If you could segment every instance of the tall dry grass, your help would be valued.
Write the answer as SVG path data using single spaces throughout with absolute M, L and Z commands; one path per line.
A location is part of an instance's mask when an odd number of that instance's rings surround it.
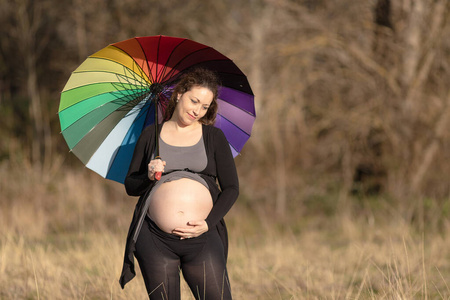
M 285 220 L 277 220 L 269 207 L 256 206 L 243 195 L 227 217 L 230 234 L 229 273 L 235 299 L 449 299 L 450 258 L 449 253 L 450 239 L 447 233 L 450 223 L 443 219 L 440 227 L 416 226 L 407 220 L 385 199 L 372 200 L 361 206 L 350 200 L 328 197 L 335 207 L 327 213 L 308 213 L 307 206 L 292 210 Z M 3 163 L 0 167 L 1 206 L 0 211 L 0 299 L 144 299 L 146 294 L 140 274 L 122 290 L 118 284 L 127 227 L 130 220 L 135 200 L 125 195 L 122 185 L 107 181 L 87 170 L 70 171 L 62 169 L 42 175 L 31 167 Z M 183 283 L 183 299 L 193 299 Z

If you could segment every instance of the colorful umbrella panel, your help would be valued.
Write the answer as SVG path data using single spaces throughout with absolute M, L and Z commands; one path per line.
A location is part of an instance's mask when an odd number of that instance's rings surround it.
M 246 77 L 232 61 L 212 48 L 187 39 L 161 36 L 135 38 L 110 45 L 88 57 L 72 74 L 62 91 L 59 112 L 61 131 L 71 151 L 89 168 L 106 178 L 123 183 L 138 138 L 145 127 L 155 122 L 155 98 L 159 99 L 158 114 L 162 116 L 173 87 L 176 82 L 184 72 L 194 67 L 203 67 L 215 71 L 220 78 L 222 85 L 219 92 L 218 103 L 218 113 L 215 125 L 224 132 L 234 156 L 238 155 L 245 143 L 249 139 L 255 118 L 254 97 Z

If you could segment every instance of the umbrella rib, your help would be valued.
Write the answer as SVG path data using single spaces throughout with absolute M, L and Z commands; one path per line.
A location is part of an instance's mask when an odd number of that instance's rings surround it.
M 155 73 L 156 75 L 155 82 L 159 82 L 158 79 L 158 73 L 159 57 L 160 46 L 161 44 L 162 37 L 160 34 L 159 39 L 157 49 L 156 65 L 156 73 Z
M 225 57 L 225 59 L 217 59 L 204 61 L 207 62 L 228 61 L 232 63 L 232 60 L 231 60 L 213 48 L 203 44 L 204 48 L 199 49 L 188 54 L 175 64 L 169 73 L 165 75 L 165 70 L 168 68 L 167 64 L 164 65 L 160 75 L 164 74 L 164 77 L 158 82 L 162 82 L 166 81 L 165 78 L 171 78 L 173 73 L 177 70 L 177 66 L 178 66 L 184 61 L 191 56 L 197 53 L 202 51 L 206 51 L 210 49 L 216 52 Z M 235 67 L 239 70 L 239 74 L 228 72 L 216 72 L 219 74 L 227 74 L 241 77 L 246 80 L 246 77 L 237 66 Z M 182 44 L 189 41 L 188 39 L 183 39 L 171 52 L 169 56 L 167 61 L 170 61 L 170 59 L 177 48 L 182 46 Z M 179 75 L 174 78 L 172 78 L 171 82 L 176 81 L 179 77 Z M 233 88 L 232 86 L 222 85 L 229 88 Z M 158 43 L 158 55 L 159 53 L 159 49 L 160 43 Z M 246 94 L 253 95 L 243 91 L 240 91 Z M 181 70 L 179 74 L 180 74 L 185 70 Z M 159 60 L 159 58 L 156 59 Z
M 249 134 L 241 128 L 227 118 L 221 114 L 218 113 L 219 116 L 220 114 L 220 116 L 231 124 L 242 132 L 249 137 L 252 135 Z
M 111 86 L 116 90 L 112 91 L 102 94 L 109 94 L 113 95 L 114 92 L 119 95 L 114 95 L 115 99 L 113 99 L 97 107 L 98 108 L 102 107 L 107 104 L 116 101 L 116 103 L 123 103 L 122 108 L 129 104 L 129 103 L 135 99 L 136 93 L 138 96 L 136 97 L 142 97 L 143 95 L 148 93 L 148 85 L 141 85 L 142 88 L 137 88 L 133 89 L 132 86 L 139 87 L 138 85 L 132 84 L 126 80 L 128 78 L 123 76 L 116 73 L 111 73 L 116 75 L 120 82 L 116 83 L 110 82 Z M 66 107 L 63 111 L 73 106 L 85 101 L 92 99 L 92 97 L 90 97 Z M 125 82 L 121 82 L 121 79 L 124 79 Z M 80 88 L 88 85 L 84 85 L 79 87 Z M 76 121 L 69 126 L 69 127 L 73 125 Z
M 176 46 L 171 52 L 169 56 L 167 61 L 170 61 L 170 59 L 175 51 L 180 47 L 181 47 L 181 45 L 187 41 L 188 41 L 187 39 L 183 39 L 180 43 L 176 45 Z M 176 68 L 176 67 L 181 61 L 175 65 L 167 75 L 165 75 L 163 79 L 166 78 L 171 78 L 173 73 L 175 72 Z M 165 64 L 164 67 L 164 72 L 161 74 L 164 74 L 167 67 L 167 64 Z
M 220 100 L 237 109 L 249 115 L 249 116 L 256 117 L 255 114 L 252 113 L 244 109 L 243 108 L 229 102 L 225 100 L 219 98 L 219 100 Z
M 175 72 L 177 66 L 182 63 L 184 59 L 188 57 L 187 55 L 183 60 L 179 61 L 165 77 L 165 78 L 169 78 L 173 77 L 169 74 L 173 74 L 171 73 Z M 239 74 L 227 72 L 215 72 L 219 74 L 227 74 L 235 76 L 239 76 L 243 78 L 244 79 L 246 79 L 246 77 L 242 72 Z M 228 59 L 216 59 L 214 60 L 209 60 L 204 62 L 209 62 L 228 61 L 232 61 Z M 180 75 L 181 75 L 184 70 L 183 70 L 175 77 L 170 80 L 170 82 L 176 81 Z M 220 85 L 228 88 L 235 89 L 235 87 L 228 85 L 224 85 L 222 84 Z M 238 90 L 241 92 L 251 96 L 254 96 L 253 93 L 248 93 L 244 91 Z M 196 52 L 192 52 L 190 55 L 194 53 Z
M 205 48 L 199 49 L 190 53 L 189 54 L 185 56 L 173 66 L 172 70 L 168 75 L 172 74 L 177 67 L 178 66 L 184 61 L 188 58 L 194 54 L 199 52 L 202 51 L 206 50 L 211 49 L 215 51 L 217 51 L 211 47 L 204 45 L 202 45 L 206 47 Z M 209 61 L 220 61 L 218 60 L 206 60 Z M 180 74 L 181 73 L 185 70 L 180 70 Z M 172 76 L 164 76 L 169 78 Z M 182 42 L 187 41 L 187 39 L 186 39 Z M 222 60 L 226 61 L 226 59 L 224 59 Z M 182 44 L 181 42 L 180 45 Z
M 131 88 L 125 89 L 118 89 L 118 84 L 108 83 L 105 84 L 111 84 L 114 88 L 114 90 L 92 96 L 91 96 L 80 101 L 72 104 L 71 105 L 66 107 L 62 110 L 58 112 L 58 114 L 75 105 L 77 105 L 85 101 L 91 100 L 93 97 L 101 95 L 110 94 L 116 92 L 122 95 L 127 95 L 125 96 L 131 97 L 137 91 L 142 91 L 142 93 L 147 93 L 149 89 L 145 88 L 139 89 L 140 88 L 132 89 Z M 90 85 L 86 85 L 78 87 L 69 90 L 67 91 L 72 91 L 76 89 L 82 88 L 93 84 L 88 84 Z M 102 105 L 104 105 L 112 101 L 118 100 L 116 99 L 111 99 L 113 100 L 107 102 Z M 125 87 L 124 83 L 122 86 Z
M 123 110 L 123 108 L 130 107 L 129 105 L 129 102 L 127 102 L 119 108 L 106 115 L 102 120 L 98 122 L 84 135 L 80 139 L 76 144 L 75 143 L 71 149 L 71 150 L 75 148 L 82 140 L 92 132 L 103 122 L 110 116 L 115 112 Z M 140 103 L 146 97 L 142 97 L 142 95 L 135 99 L 133 101 L 136 103 Z M 134 106 L 133 104 L 129 110 L 125 109 L 126 113 L 125 115 L 129 113 Z M 108 135 L 111 132 L 113 128 L 109 131 Z M 72 123 L 68 128 L 74 124 L 76 123 Z M 78 119 L 81 120 L 82 118 Z
M 164 75 L 168 67 L 169 67 L 167 63 L 169 61 L 173 54 L 176 50 L 178 48 L 186 41 L 188 40 L 184 38 L 185 39 L 181 39 L 181 42 L 178 43 L 170 53 L 165 64 L 164 63 L 163 68 L 159 74 L 161 80 L 157 81 L 160 83 L 161 83 L 165 82 L 164 78 L 167 78 L 167 75 Z M 168 73 L 170 74 L 174 72 L 174 68 L 172 68 L 172 70 Z M 158 45 L 158 53 L 159 55 L 159 50 L 160 42 Z M 170 75 L 169 79 L 171 77 Z M 159 56 L 158 59 L 159 61 Z
M 131 55 L 120 48 L 116 46 L 112 45 L 110 46 L 113 47 L 117 49 L 119 51 L 130 57 L 136 66 L 138 66 L 139 70 L 139 72 L 142 76 L 143 77 L 145 76 L 150 79 L 145 73 L 145 72 L 141 66 L 137 63 L 133 56 L 131 56 Z M 107 57 L 93 57 L 91 58 L 104 59 L 110 61 L 112 61 L 120 64 L 130 70 L 130 69 L 121 63 L 121 62 L 113 60 Z M 137 41 L 141 48 L 142 52 L 143 52 L 145 57 L 146 57 L 144 50 L 139 42 L 140 41 Z M 147 57 L 146 59 L 147 65 L 148 67 L 148 62 Z
M 221 71 L 223 72 L 216 72 L 219 74 L 226 74 L 234 76 L 239 76 L 243 78 L 243 79 L 247 79 L 247 78 L 239 69 L 240 73 L 240 74 L 233 73 L 229 72 Z M 229 60 L 220 59 L 217 59 L 215 60 L 210 60 L 206 62 L 209 62 L 227 61 Z M 244 91 L 239 90 L 239 92 L 245 93 L 245 94 L 249 95 L 254 96 L 252 92 L 251 94 Z M 221 86 L 223 86 L 231 89 L 235 89 L 234 87 L 221 84 Z M 249 83 L 248 85 L 250 86 Z M 229 61 L 231 61 L 230 59 Z M 248 81 L 247 82 L 248 84 Z
M 149 85 L 143 80 L 139 80 L 142 78 L 138 78 L 135 74 L 138 74 L 132 70 L 124 65 L 122 64 L 124 70 L 124 74 L 128 73 L 125 71 L 129 70 L 129 72 L 128 72 L 131 76 L 127 76 L 117 73 L 110 72 L 111 74 L 115 74 L 119 82 L 115 83 L 111 83 L 118 93 L 124 96 L 125 99 L 129 97 L 131 97 L 131 93 L 128 92 L 130 90 L 125 89 L 125 85 L 127 84 L 130 86 L 140 87 L 142 88 L 131 89 L 131 91 L 140 90 L 144 90 L 140 96 L 148 91 Z M 137 83 L 141 84 L 140 85 L 132 83 L 131 78 Z M 128 103 L 134 99 L 132 97 L 130 100 L 124 103 Z M 121 89 L 117 88 L 120 86 L 124 88 Z M 124 93 L 126 90 L 127 92 L 128 93 Z
M 148 84 L 146 84 L 145 80 L 139 80 L 141 79 L 135 76 L 128 76 L 113 72 L 109 71 L 98 71 L 92 70 L 90 71 L 85 71 L 77 72 L 77 74 L 88 73 L 103 73 L 114 74 L 120 80 L 121 78 L 127 80 L 123 80 L 119 81 L 122 82 L 124 81 L 128 83 L 133 86 L 148 86 Z M 127 78 L 131 78 L 134 79 L 137 84 L 131 83 L 131 81 Z M 80 87 L 93 84 L 94 83 L 91 83 L 87 84 L 79 86 Z M 125 66 L 124 69 L 131 70 L 127 68 Z M 68 89 L 67 91 L 74 89 L 73 87 L 72 89 Z M 133 72 L 128 72 L 131 73 Z
M 231 144 L 228 142 L 229 146 L 233 148 L 239 155 L 241 153 L 235 148 L 237 147 L 235 147 Z
M 220 98 L 220 95 L 218 99 L 219 100 L 220 100 L 237 109 L 248 114 L 248 115 L 252 116 L 256 118 L 256 115 L 251 112 L 236 105 L 227 101 L 227 100 Z M 244 92 L 243 92 L 243 93 L 247 94 Z
M 137 97 L 130 99 L 132 100 L 130 101 L 122 100 L 122 98 L 127 99 L 125 98 L 131 97 L 131 93 L 126 94 L 122 93 L 120 93 L 122 91 L 117 91 L 124 96 L 122 97 L 116 97 L 116 99 L 114 99 L 103 104 L 102 105 L 95 108 L 96 109 L 102 108 L 102 107 L 115 101 L 120 104 L 122 103 L 124 104 L 119 107 L 121 108 L 114 110 L 117 111 L 124 108 L 128 106 L 131 106 L 130 111 L 134 106 L 135 105 L 130 105 L 130 102 L 132 101 L 136 102 L 137 99 L 141 99 L 136 103 L 138 103 L 144 99 L 146 93 L 142 92 Z M 75 124 L 80 120 L 86 116 L 88 114 L 85 114 L 64 129 L 63 131 L 67 130 L 69 128 Z M 100 123 L 112 113 L 112 112 L 106 116 L 93 127 L 89 130 L 89 132 L 91 131 Z M 90 99 L 92 98 L 88 98 L 84 100 L 82 101 L 85 101 Z M 91 112 L 94 110 L 90 111 Z
M 115 46 L 112 46 L 132 59 L 133 61 L 133 65 L 137 66 L 139 69 L 136 71 L 134 68 L 132 69 L 128 67 L 121 62 L 113 59 L 109 57 L 103 56 L 90 56 L 87 58 L 98 60 L 104 60 L 110 62 L 112 62 L 118 64 L 131 71 L 132 72 L 140 74 L 142 78 L 143 77 L 147 75 L 145 73 L 139 64 L 135 61 L 133 57 L 132 57 L 127 53 L 121 49 Z M 77 73 L 88 72 L 90 71 L 83 71 L 77 72 L 76 70 L 72 73 Z
M 144 49 L 142 45 L 137 38 L 135 38 L 141 49 L 143 54 L 144 54 L 145 60 L 147 64 L 148 70 L 149 68 L 149 73 L 147 77 L 149 78 L 150 82 L 152 82 L 152 83 L 156 81 L 153 77 L 152 74 L 152 68 L 150 67 L 148 59 Z M 128 56 L 129 56 L 135 61 L 133 57 L 127 53 L 125 52 Z
M 133 125 L 137 123 L 143 116 L 145 119 L 145 115 L 147 114 L 149 104 L 144 104 L 144 105 L 140 111 L 139 111 L 138 115 L 133 121 L 129 128 L 130 129 L 134 126 Z M 112 158 L 111 156 L 110 163 L 108 169 L 106 173 L 108 174 L 113 166 L 123 144 L 123 141 L 127 138 L 129 131 L 129 130 L 128 130 L 121 142 L 118 151 L 117 150 Z M 90 160 L 92 157 L 91 155 L 91 157 Z
M 129 73 L 132 75 L 131 78 L 135 79 L 136 82 L 140 84 L 140 86 L 148 86 L 147 82 L 133 74 L 139 74 L 133 69 L 131 69 L 119 62 L 109 59 L 105 57 L 92 57 L 90 58 L 108 61 L 120 64 L 124 69 L 126 71 L 130 71 L 123 74 Z M 129 77 L 111 71 L 99 70 L 90 70 L 78 71 L 77 73 L 76 69 L 72 74 L 92 73 L 93 72 L 105 73 L 114 74 L 119 78 L 119 77 L 124 78 Z M 89 83 L 84 85 L 78 86 L 64 91 L 64 92 L 76 89 L 85 86 L 91 85 L 93 83 Z M 139 71 L 141 75 L 145 75 L 144 71 L 142 70 L 138 64 L 136 64 L 139 68 L 138 72 Z M 138 86 L 137 84 L 131 84 L 129 85 Z M 121 49 L 117 48 L 118 49 L 122 51 Z
M 119 80 L 119 82 L 123 84 L 123 82 L 130 84 L 128 85 L 133 85 L 135 84 L 132 84 L 130 78 L 133 78 L 136 82 L 140 83 L 140 86 L 143 87 L 149 87 L 149 85 L 145 84 L 145 85 L 142 83 L 146 83 L 135 79 L 137 78 L 135 77 L 130 77 L 115 73 L 117 77 Z M 123 79 L 123 81 L 121 80 L 119 79 Z M 137 85 L 135 85 L 135 86 L 139 86 Z

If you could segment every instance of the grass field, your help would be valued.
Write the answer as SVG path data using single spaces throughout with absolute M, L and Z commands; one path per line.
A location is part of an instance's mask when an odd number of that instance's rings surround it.
M 373 205 L 355 206 L 350 199 L 339 199 L 333 210 L 325 214 L 318 213 L 310 214 L 303 205 L 296 211 L 295 207 L 283 221 L 271 215 L 271 210 L 247 201 L 238 201 L 226 218 L 230 233 L 229 274 L 235 299 L 450 299 L 450 240 L 448 232 L 450 222 L 443 217 L 433 221 L 440 226 L 427 226 L 427 222 L 410 222 L 386 200 L 376 198 Z M 122 290 L 118 283 L 126 234 L 136 200 L 126 195 L 121 185 L 107 181 L 87 170 L 65 172 L 60 170 L 42 175 L 30 167 L 2 165 L 0 169 L 0 299 L 145 299 L 146 293 L 140 274 Z M 184 283 L 182 289 L 183 299 L 193 299 Z

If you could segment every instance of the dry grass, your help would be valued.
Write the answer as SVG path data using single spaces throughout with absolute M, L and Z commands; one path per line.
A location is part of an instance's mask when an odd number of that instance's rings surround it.
M 403 220 L 401 216 L 388 208 L 362 212 L 351 208 L 338 210 L 327 217 L 318 215 L 298 218 L 292 215 L 289 222 L 276 222 L 265 209 L 254 209 L 248 203 L 238 202 L 227 218 L 230 234 L 229 274 L 235 299 L 449 299 L 450 258 L 449 254 L 450 240 L 448 233 L 449 223 L 444 223 L 441 233 L 436 230 L 421 232 Z M 145 299 L 145 288 L 139 275 L 122 290 L 118 283 L 126 232 L 133 208 L 133 200 L 126 196 L 122 186 L 104 180 L 87 170 L 72 172 L 57 171 L 52 175 L 40 176 L 31 168 L 13 168 L 3 165 L 0 169 L 1 206 L 0 211 L 0 299 Z M 183 299 L 192 299 L 185 285 L 183 285 Z

